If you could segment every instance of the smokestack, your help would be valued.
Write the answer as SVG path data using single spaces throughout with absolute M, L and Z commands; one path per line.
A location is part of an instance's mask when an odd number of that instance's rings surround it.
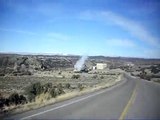
M 82 56 L 76 63 L 74 66 L 74 70 L 76 71 L 80 71 L 82 69 L 85 62 L 88 58 L 88 56 Z

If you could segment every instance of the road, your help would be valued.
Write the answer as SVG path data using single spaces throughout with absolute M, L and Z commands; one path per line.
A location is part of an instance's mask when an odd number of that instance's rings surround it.
M 98 119 L 160 119 L 160 85 L 156 83 L 150 82 L 144 80 L 136 79 L 132 77 L 126 76 L 126 79 L 122 82 L 110 88 L 104 89 L 96 92 L 81 96 L 68 100 L 38 109 L 15 115 L 10 117 L 9 119 L 57 119 L 55 120 L 64 119 Z

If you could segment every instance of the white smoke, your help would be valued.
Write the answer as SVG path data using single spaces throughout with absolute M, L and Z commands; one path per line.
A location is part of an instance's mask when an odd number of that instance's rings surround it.
M 82 69 L 85 62 L 88 58 L 88 56 L 82 56 L 76 63 L 74 66 L 74 69 L 78 71 L 80 71 Z

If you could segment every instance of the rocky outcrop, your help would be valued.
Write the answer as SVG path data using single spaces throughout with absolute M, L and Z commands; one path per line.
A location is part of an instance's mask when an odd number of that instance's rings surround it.
M 73 67 L 73 63 L 72 60 L 65 58 L 57 56 L 47 57 L 49 56 L 38 56 L 24 55 L 26 56 L 18 55 L 13 56 L 11 55 L 0 55 L 0 75 L 3 76 L 6 74 L 19 75 L 30 75 L 35 71 L 40 71 L 56 69 L 62 69 L 69 68 Z

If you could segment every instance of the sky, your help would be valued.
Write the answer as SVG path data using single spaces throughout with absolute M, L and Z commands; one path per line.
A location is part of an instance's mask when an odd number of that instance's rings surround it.
M 0 52 L 11 53 L 53 54 L 72 55 L 92 55 L 115 56 L 129 57 L 152 58 L 160 58 L 160 36 L 159 32 L 160 24 L 160 16 L 159 12 L 160 6 L 160 0 L 0 0 Z

